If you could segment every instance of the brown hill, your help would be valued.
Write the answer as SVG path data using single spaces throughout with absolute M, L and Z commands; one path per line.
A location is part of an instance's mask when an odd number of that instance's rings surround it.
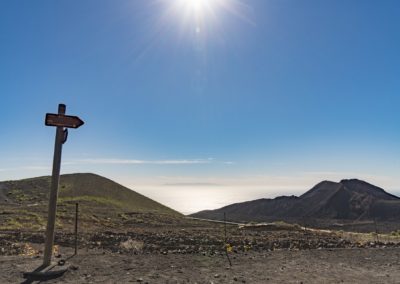
M 386 192 L 381 188 L 360 180 L 352 179 L 350 180 L 343 180 L 338 183 L 329 181 L 323 181 L 299 197 L 293 196 L 283 196 L 272 199 L 262 199 L 240 203 L 233 204 L 216 210 L 208 210 L 199 212 L 192 215 L 193 217 L 211 219 L 215 219 L 222 220 L 224 211 L 231 221 L 263 221 L 286 220 L 293 221 L 306 220 L 351 220 L 355 221 L 372 220 L 378 220 L 385 221 L 398 220 L 400 216 L 400 198 Z
M 133 219 L 142 219 L 150 214 L 156 218 L 173 218 L 183 216 L 178 212 L 108 179 L 98 175 L 87 173 L 62 175 L 60 181 L 57 216 L 58 226 L 70 226 L 74 217 L 75 203 L 80 203 L 81 220 L 89 226 L 105 227 L 118 224 L 122 227 Z M 46 224 L 48 200 L 51 178 L 47 176 L 14 181 L 8 181 L 0 182 L 0 229 L 43 229 Z

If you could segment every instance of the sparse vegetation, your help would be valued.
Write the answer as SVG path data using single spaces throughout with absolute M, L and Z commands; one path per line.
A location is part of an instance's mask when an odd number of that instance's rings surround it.
M 181 214 L 148 198 L 109 180 L 93 174 L 74 174 L 61 176 L 56 223 L 56 227 L 72 231 L 76 201 L 80 204 L 80 224 L 89 230 L 102 227 L 127 226 L 134 224 L 144 224 L 149 223 L 155 225 L 176 218 L 182 218 Z M 3 193 L 0 197 L 2 207 L 0 214 L 0 230 L 16 230 L 20 231 L 39 230 L 44 230 L 46 224 L 48 196 L 50 185 L 50 177 L 40 177 L 16 181 L 2 182 L 0 187 Z M 153 217 L 146 213 L 156 213 L 163 217 Z M 1 198 L 8 198 L 3 200 Z
M 3 221 L 0 225 L 0 230 L 20 230 L 22 229 L 27 230 L 43 229 L 45 224 L 45 219 L 40 214 L 26 210 L 22 209 L 18 210 L 10 211 L 7 217 Z
M 396 237 L 400 237 L 400 230 L 395 230 L 397 231 L 392 231 L 390 235 Z
M 59 200 L 60 203 L 66 203 L 68 204 L 77 202 L 90 203 L 95 203 L 94 206 L 100 206 L 104 205 L 109 206 L 113 206 L 118 208 L 123 209 L 125 206 L 124 202 L 116 200 L 110 199 L 108 199 L 104 197 L 95 196 L 91 196 L 85 195 L 86 196 L 70 197 L 60 197 Z

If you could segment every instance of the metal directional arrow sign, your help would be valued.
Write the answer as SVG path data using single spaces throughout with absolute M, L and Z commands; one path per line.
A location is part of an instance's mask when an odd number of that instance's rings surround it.
M 72 116 L 56 114 L 47 113 L 46 116 L 45 121 L 45 125 L 48 126 L 53 126 L 71 128 L 78 128 L 84 124 L 84 123 L 80 118 L 76 116 Z

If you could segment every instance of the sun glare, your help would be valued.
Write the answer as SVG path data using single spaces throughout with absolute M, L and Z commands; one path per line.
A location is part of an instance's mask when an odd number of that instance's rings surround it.
M 197 34 L 205 36 L 206 31 L 214 33 L 220 28 L 224 18 L 230 14 L 236 15 L 241 13 L 245 5 L 241 4 L 241 0 L 166 0 L 171 4 L 173 18 L 177 19 L 180 23 L 183 29 L 189 29 Z
M 215 1 L 209 0 L 179 0 L 181 6 L 196 13 L 200 13 L 204 12 L 205 9 L 210 9 L 213 2 L 215 3 L 218 1 L 214 0 Z
M 216 11 L 219 7 L 221 3 L 227 0 L 175 0 L 176 8 L 177 15 L 180 14 L 187 20 L 193 21 L 198 23 L 200 21 L 210 21 L 213 16 L 215 16 Z
M 163 14 L 158 21 L 159 27 L 162 29 L 172 23 L 172 26 L 176 27 L 180 37 L 183 38 L 194 33 L 196 36 L 196 40 L 201 40 L 204 42 L 213 36 L 217 38 L 222 38 L 227 35 L 226 31 L 235 28 L 231 25 L 235 23 L 231 18 L 235 18 L 239 19 L 238 23 L 242 21 L 249 21 L 247 17 L 249 13 L 250 9 L 248 5 L 243 3 L 242 0 L 154 0 L 163 4 L 165 9 Z M 226 26 L 228 22 L 230 26 Z

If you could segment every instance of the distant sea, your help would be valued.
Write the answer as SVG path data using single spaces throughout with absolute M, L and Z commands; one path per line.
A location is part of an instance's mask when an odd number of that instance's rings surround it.
M 294 195 L 299 196 L 309 189 L 291 191 L 286 189 L 274 191 L 262 189 L 253 189 L 234 187 L 189 187 L 181 187 L 183 186 L 175 187 L 169 187 L 154 188 L 138 189 L 134 190 L 148 197 L 169 207 L 186 215 L 194 213 L 203 210 L 220 208 L 230 204 L 264 198 L 274 198 L 283 195 Z M 386 190 L 390 193 L 400 197 L 400 190 L 390 191 L 392 190 Z
M 202 210 L 215 209 L 234 203 L 263 198 L 273 198 L 282 195 L 294 195 L 301 194 L 305 191 L 275 191 L 273 192 L 261 189 L 249 189 L 234 187 L 184 187 L 181 186 L 177 187 L 169 187 L 138 189 L 133 189 L 136 191 L 148 197 L 169 207 L 186 215 L 194 213 Z

